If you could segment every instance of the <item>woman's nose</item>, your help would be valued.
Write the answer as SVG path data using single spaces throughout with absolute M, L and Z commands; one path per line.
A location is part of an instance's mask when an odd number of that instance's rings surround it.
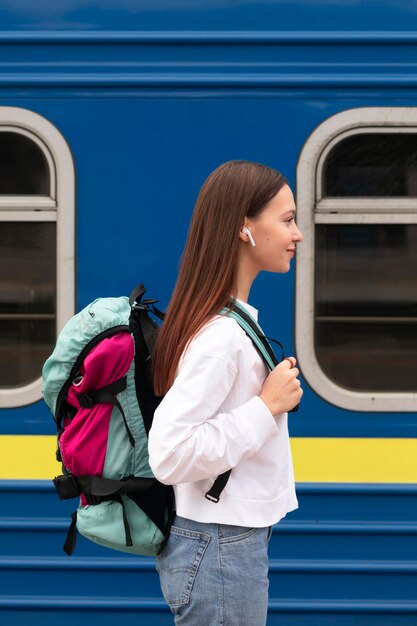
M 295 241 L 302 242 L 303 238 L 303 236 L 301 232 L 297 226 L 295 224 L 295 230 L 293 236 L 293 238 Z

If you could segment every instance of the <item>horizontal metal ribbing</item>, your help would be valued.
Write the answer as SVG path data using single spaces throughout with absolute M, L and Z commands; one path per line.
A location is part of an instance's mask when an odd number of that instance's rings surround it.
M 322 613 L 326 614 L 335 613 L 347 614 L 352 613 L 358 614 L 383 613 L 404 613 L 417 614 L 417 602 L 403 601 L 374 601 L 370 600 L 358 601 L 330 601 L 325 599 L 307 600 L 300 599 L 292 601 L 277 601 L 271 600 L 268 605 L 269 612 L 278 613 L 286 612 L 293 613 Z
M 105 609 L 106 611 L 111 610 L 139 610 L 143 609 L 154 610 L 169 610 L 166 604 L 162 598 L 142 598 L 128 599 L 116 597 L 108 597 L 104 598 L 98 597 L 67 596 L 63 597 L 45 596 L 19 596 L 0 596 L 0 609 L 33 609 L 31 610 L 67 609 L 76 611 L 95 610 Z
M 367 561 L 347 560 L 319 560 L 297 559 L 287 561 L 276 559 L 270 559 L 270 563 L 269 567 L 271 573 L 319 573 L 326 574 L 330 573 L 335 574 L 385 574 L 389 575 L 394 574 L 417 574 L 417 561 L 400 561 L 378 560 Z
M 0 559 L 0 571 L 4 570 L 9 571 L 17 570 L 34 571 L 106 571 L 119 572 L 124 571 L 147 572 L 155 573 L 155 560 L 151 558 L 120 559 L 90 558 L 92 559 L 74 557 L 73 559 L 36 557 L 26 558 L 15 558 L 5 557 Z M 283 560 L 271 558 L 269 567 L 271 573 L 296 573 L 349 574 L 353 573 L 360 574 L 417 574 L 417 561 L 400 561 L 378 560 L 365 561 L 349 560 L 328 560 L 305 559 Z
M 27 517 L 29 518 L 0 518 L 0 531 L 25 531 L 29 532 L 44 531 L 61 531 L 68 528 L 70 522 L 68 519 L 60 518 L 46 518 L 44 519 L 34 518 Z
M 318 522 L 307 521 L 291 522 L 287 521 L 281 522 L 274 527 L 274 534 L 284 534 L 345 534 L 354 535 L 358 534 L 375 535 L 413 535 L 417 534 L 417 523 L 391 522 L 358 522 L 345 520 L 340 522 L 336 521 L 330 522 L 325 520 Z
M 53 484 L 52 480 L 0 480 L 0 492 L 20 492 L 24 491 L 35 492 L 55 492 L 55 488 Z
M 393 87 L 398 88 L 413 88 L 417 86 L 417 73 L 405 73 L 393 72 L 381 74 L 357 73 L 342 74 L 338 71 L 334 73 L 295 73 L 289 74 L 248 72 L 236 73 L 205 73 L 201 72 L 180 73 L 179 72 L 146 74 L 125 72 L 82 73 L 77 72 L 59 73 L 0 73 L 0 87 L 65 87 L 114 88 L 118 87 L 159 88 L 185 87 L 192 88 L 240 88 L 251 87 L 266 88 L 271 87 L 292 88 L 296 87 L 301 88 L 347 87 L 370 88 L 374 87 L 383 88 Z
M 19 596 L 0 596 L 0 609 L 6 609 L 41 610 L 45 611 L 52 610 L 71 610 L 75 612 L 88 610 L 125 611 L 130 610 L 137 611 L 144 610 L 170 612 L 162 598 L 140 599 L 101 598 L 95 597 L 84 598 L 80 597 L 57 597 L 45 596 L 41 597 Z M 403 613 L 417 614 L 417 602 L 402 601 L 374 601 L 370 600 L 358 601 L 330 601 L 325 599 L 280 601 L 271 599 L 268 608 L 271 613 L 322 613 L 326 614 L 337 613 L 347 614 L 352 613 L 358 614 L 381 613 Z
M 0 558 L 0 570 L 30 570 L 43 571 L 47 570 L 66 571 L 70 570 L 83 571 L 87 570 L 90 571 L 150 571 L 155 572 L 155 559 L 150 557 L 144 558 L 139 557 L 131 558 L 100 558 L 94 557 L 88 558 L 75 556 L 70 559 L 64 555 L 61 557 L 13 557 L 4 557 Z
M 179 43 L 200 44 L 262 44 L 266 43 L 314 44 L 326 43 L 343 44 L 417 44 L 417 31 L 406 32 L 398 31 L 267 31 L 206 31 L 181 30 L 177 31 L 83 31 L 27 31 L 0 31 L 0 43 L 65 43 L 120 44 L 127 43 L 150 44 L 175 44 Z
M 417 535 L 417 523 L 389 522 L 351 522 L 346 520 L 341 522 L 330 522 L 326 521 L 318 522 L 304 521 L 294 522 L 284 521 L 274 526 L 273 533 L 279 536 L 281 534 L 350 534 L 383 535 L 387 534 L 392 535 Z M 47 518 L 43 519 L 35 518 L 0 518 L 0 531 L 31 531 L 35 532 L 48 531 L 61 531 L 67 529 L 69 523 L 66 518 Z
M 304 482 L 300 483 L 296 483 L 296 490 L 299 495 L 326 495 L 341 494 L 386 495 L 417 495 L 417 485 L 413 484 L 393 483 L 319 483 L 315 482 L 309 483 Z M 51 480 L 0 480 L 0 492 L 24 491 L 35 492 L 46 492 L 55 493 L 55 488 Z

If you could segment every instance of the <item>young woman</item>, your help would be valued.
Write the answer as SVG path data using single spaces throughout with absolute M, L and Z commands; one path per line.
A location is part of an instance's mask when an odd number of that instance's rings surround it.
M 292 193 L 284 177 L 275 170 L 260 164 L 243 161 L 231 161 L 220 166 L 206 179 L 197 200 L 177 282 L 157 343 L 153 361 L 154 391 L 164 397 L 155 414 L 149 438 L 150 465 L 160 482 L 175 485 L 176 513 L 169 537 L 157 560 L 163 594 L 175 616 L 175 624 L 185 626 L 263 626 L 266 622 L 268 595 L 268 567 L 267 546 L 272 526 L 297 506 L 287 424 L 287 412 L 299 403 L 302 393 L 294 356 L 285 359 L 270 373 L 247 335 L 233 318 L 217 314 L 233 296 L 255 320 L 258 311 L 247 303 L 252 283 L 260 271 L 287 272 L 302 236 L 295 223 L 295 206 Z M 216 477 L 232 468 L 230 478 L 217 504 L 204 497 Z

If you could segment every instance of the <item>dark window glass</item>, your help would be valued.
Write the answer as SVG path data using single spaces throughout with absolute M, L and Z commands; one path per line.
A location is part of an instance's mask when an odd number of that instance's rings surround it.
M 353 390 L 366 391 L 406 391 L 415 392 L 417 388 L 417 225 L 397 225 L 316 225 L 315 320 L 315 344 L 317 359 L 326 375 L 337 384 Z
M 49 167 L 42 150 L 29 138 L 18 133 L 8 132 L 0 132 L 0 195 L 41 195 L 50 196 Z
M 373 134 L 368 133 L 353 136 L 339 142 L 335 148 L 328 155 L 323 170 L 323 196 L 365 196 L 393 196 L 398 197 L 417 196 L 417 133 L 393 134 L 389 133 Z
M 0 222 L 0 388 L 9 388 L 27 384 L 40 377 L 42 364 L 51 352 L 55 341 L 56 309 L 55 293 L 56 289 L 56 223 L 14 223 Z

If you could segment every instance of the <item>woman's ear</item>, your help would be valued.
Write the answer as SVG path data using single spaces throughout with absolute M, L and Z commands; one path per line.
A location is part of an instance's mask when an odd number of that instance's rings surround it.
M 249 225 L 249 223 L 248 225 L 246 218 L 244 222 L 243 222 L 239 231 L 239 238 L 246 243 L 249 241 L 248 232 L 247 233 Z
M 243 230 L 244 226 L 243 228 L 242 226 L 239 232 L 239 237 L 242 241 L 246 243 L 248 241 L 248 237 L 246 233 Z
M 255 247 L 255 242 L 249 227 L 245 226 L 241 229 L 241 231 L 242 235 L 246 236 L 247 240 L 246 238 L 245 241 L 249 241 L 252 247 Z

